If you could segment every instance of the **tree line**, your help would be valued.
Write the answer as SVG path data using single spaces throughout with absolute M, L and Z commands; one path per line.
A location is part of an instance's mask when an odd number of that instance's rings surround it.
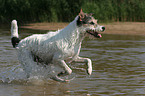
M 79 12 L 81 8 L 82 8 L 84 12 L 89 13 L 94 13 L 94 15 L 93 16 L 102 22 L 122 21 L 137 21 L 144 22 L 145 20 L 145 0 L 0 0 L 0 5 L 1 3 L 0 10 L 0 23 L 8 23 L 12 20 L 15 19 L 22 23 L 35 22 L 68 22 L 72 21 Z

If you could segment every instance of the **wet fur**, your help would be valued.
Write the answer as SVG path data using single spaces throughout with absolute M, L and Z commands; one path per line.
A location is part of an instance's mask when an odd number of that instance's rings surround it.
M 35 34 L 31 36 L 25 38 L 20 41 L 18 35 L 18 29 L 16 20 L 13 20 L 11 26 L 11 35 L 13 47 L 17 49 L 18 55 L 19 60 L 28 76 L 29 78 L 29 75 L 31 72 L 32 67 L 31 64 L 35 64 L 42 63 L 46 65 L 49 65 L 49 63 L 56 65 L 57 65 L 63 69 L 64 71 L 57 74 L 59 75 L 52 74 L 52 79 L 58 81 L 62 82 L 66 82 L 69 80 L 61 79 L 60 76 L 64 76 L 69 75 L 73 72 L 72 71 L 66 63 L 65 61 L 70 62 L 79 62 L 86 63 L 87 67 L 87 69 L 86 69 L 88 74 L 91 75 L 92 71 L 92 64 L 91 60 L 92 59 L 79 57 L 81 46 L 82 41 L 88 33 L 86 33 L 86 30 L 96 30 L 100 31 L 97 28 L 93 27 L 94 26 L 88 23 L 93 22 L 97 24 L 97 20 L 96 20 L 92 17 L 91 16 L 86 14 L 81 11 L 80 13 L 68 26 L 61 30 L 59 30 L 55 32 L 50 32 L 46 34 Z M 15 37 L 16 41 L 12 39 Z M 25 68 L 28 67 L 29 69 Z

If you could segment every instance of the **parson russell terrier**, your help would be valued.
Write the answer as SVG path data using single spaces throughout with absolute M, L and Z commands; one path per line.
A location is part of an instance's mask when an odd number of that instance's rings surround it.
M 28 77 L 31 72 L 31 64 L 37 64 L 37 62 L 41 63 L 41 62 L 45 63 L 45 67 L 46 66 L 50 64 L 48 63 L 56 65 L 62 68 L 65 71 L 52 75 L 51 79 L 55 80 L 56 81 L 65 82 L 70 81 L 65 79 L 60 78 L 60 76 L 64 76 L 69 75 L 73 72 L 72 71 L 66 63 L 67 62 L 71 62 L 71 61 L 75 62 L 86 63 L 87 67 L 87 71 L 88 75 L 91 75 L 92 71 L 92 64 L 91 59 L 87 58 L 79 57 L 82 41 L 86 36 L 90 35 L 97 38 L 101 38 L 102 37 L 100 33 L 97 32 L 103 32 L 105 29 L 105 27 L 97 24 L 97 20 L 92 16 L 92 13 L 88 14 L 83 12 L 82 9 L 81 10 L 78 16 L 67 26 L 63 29 L 59 30 L 55 32 L 49 32 L 46 34 L 35 34 L 27 37 L 21 40 L 19 39 L 17 21 L 15 20 L 13 20 L 11 24 L 11 40 L 13 47 L 17 50 L 18 54 L 18 58 L 24 69 Z M 30 67 L 28 71 L 26 67 Z

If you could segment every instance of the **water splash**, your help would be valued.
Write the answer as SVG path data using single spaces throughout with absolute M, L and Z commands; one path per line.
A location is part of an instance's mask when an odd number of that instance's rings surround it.
M 14 80 L 26 80 L 26 75 L 24 71 L 21 67 L 20 65 L 16 65 L 11 67 L 7 67 L 5 68 L 4 66 L 2 70 L 1 68 L 0 79 L 1 81 L 5 83 L 9 83 Z
M 61 69 L 56 66 L 50 65 L 50 66 L 34 65 L 33 66 L 33 67 L 30 72 L 31 72 L 29 78 L 27 76 L 26 72 L 24 71 L 22 66 L 20 65 L 15 65 L 11 66 L 3 67 L 3 69 L 1 69 L 0 74 L 0 83 L 9 83 L 16 82 L 31 83 L 29 82 L 33 83 L 31 82 L 35 83 L 40 84 L 46 81 L 50 80 L 50 78 L 52 75 L 53 73 L 53 75 L 58 73 L 58 71 L 59 73 Z

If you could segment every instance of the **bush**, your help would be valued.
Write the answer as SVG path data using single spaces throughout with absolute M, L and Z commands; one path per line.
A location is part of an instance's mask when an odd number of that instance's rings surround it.
M 118 21 L 140 21 L 144 22 L 145 20 L 145 0 L 0 0 L 0 5 L 1 3 L 0 10 L 0 23 L 7 23 L 11 22 L 12 19 L 16 19 L 20 22 L 22 23 L 33 22 L 68 22 L 72 21 L 79 12 L 81 8 L 82 8 L 84 12 L 89 13 L 94 13 L 94 17 L 98 19 L 103 22 Z

